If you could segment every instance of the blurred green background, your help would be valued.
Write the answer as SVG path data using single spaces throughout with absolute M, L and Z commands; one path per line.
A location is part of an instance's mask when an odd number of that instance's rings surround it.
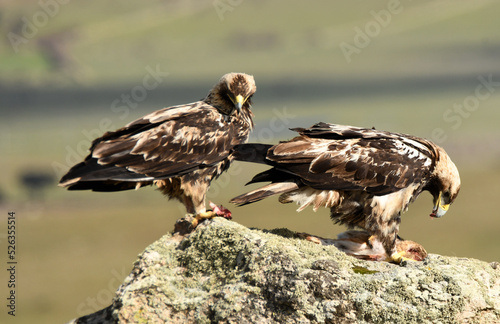
M 158 108 L 200 100 L 224 73 L 233 71 L 254 74 L 258 88 L 253 107 L 256 125 L 250 141 L 274 143 L 295 136 L 288 127 L 307 126 L 322 121 L 408 133 L 435 140 L 447 150 L 461 172 L 462 188 L 457 201 L 443 219 L 430 219 L 431 195 L 425 192 L 403 217 L 400 236 L 422 243 L 430 253 L 498 261 L 500 248 L 500 220 L 495 201 L 500 193 L 500 34 L 500 3 L 492 0 L 462 1 L 286 1 L 88 1 L 84 2 L 45 0 L 39 1 L 3 1 L 0 5 L 0 113 L 1 221 L 0 230 L 2 268 L 6 268 L 7 252 L 6 235 L 8 210 L 17 212 L 17 317 L 7 316 L 7 307 L 1 306 L 0 322 L 61 323 L 107 306 L 120 282 L 129 272 L 137 255 L 148 245 L 173 228 L 174 221 L 185 214 L 181 204 L 166 199 L 152 188 L 118 193 L 69 192 L 55 186 L 58 178 L 73 164 L 83 159 L 92 139 Z M 276 197 L 244 207 L 229 206 L 228 199 L 253 187 L 242 186 L 263 167 L 238 162 L 212 186 L 209 198 L 232 209 L 234 222 L 261 228 L 285 227 L 331 238 L 346 229 L 332 224 L 327 210 L 295 212 L 296 206 L 279 204 Z M 0 296 L 5 301 L 8 272 L 2 270 Z

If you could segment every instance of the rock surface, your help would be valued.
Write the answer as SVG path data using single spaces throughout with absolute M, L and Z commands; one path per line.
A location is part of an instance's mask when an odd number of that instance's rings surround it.
M 341 253 L 333 246 L 321 246 L 296 237 L 294 233 L 285 229 L 266 231 L 251 229 L 225 219 L 216 219 L 202 223 L 191 235 L 166 235 L 148 247 L 138 258 L 131 273 L 118 290 L 112 305 L 98 312 L 74 320 L 70 323 L 217 323 L 221 322 L 240 323 L 500 323 L 500 264 L 464 258 L 447 257 L 431 254 L 422 262 L 408 262 L 402 265 L 359 260 Z

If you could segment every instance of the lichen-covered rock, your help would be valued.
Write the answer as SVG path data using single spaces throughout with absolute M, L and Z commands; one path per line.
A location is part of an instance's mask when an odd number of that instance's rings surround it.
M 339 252 L 334 246 L 322 246 L 297 238 L 292 231 L 284 229 L 265 231 L 247 228 L 236 223 L 222 219 L 216 219 L 204 222 L 189 236 L 166 235 L 146 249 L 136 262 L 133 270 L 120 287 L 111 307 L 73 321 L 75 323 L 159 323 L 163 322 L 198 323 L 429 323 L 500 323 L 500 266 L 472 259 L 447 257 L 432 254 L 423 262 L 409 262 L 402 265 L 359 260 Z

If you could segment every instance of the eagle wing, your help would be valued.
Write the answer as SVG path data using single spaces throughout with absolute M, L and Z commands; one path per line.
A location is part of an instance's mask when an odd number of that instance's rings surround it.
M 433 162 L 432 156 L 433 152 L 426 142 L 409 135 L 379 131 L 356 127 L 319 123 L 308 129 L 293 129 L 301 134 L 290 141 L 280 143 L 270 148 L 267 152 L 267 159 L 274 168 L 282 174 L 291 174 L 299 177 L 304 184 L 315 189 L 328 190 L 362 190 L 377 195 L 382 195 L 397 191 L 408 186 L 411 182 L 420 182 L 428 174 Z M 262 175 L 254 177 L 262 181 Z
M 61 181 L 61 185 L 68 186 L 75 182 L 98 181 L 128 181 L 132 182 L 157 180 L 185 174 L 199 168 L 215 165 L 228 157 L 233 146 L 246 141 L 249 131 L 237 123 L 230 123 L 230 117 L 222 115 L 213 107 L 203 102 L 196 102 L 191 104 L 171 107 L 154 112 L 130 123 L 124 127 L 113 132 L 107 132 L 92 143 L 91 152 L 85 161 L 73 167 Z M 84 189 L 86 185 L 76 185 L 73 189 Z

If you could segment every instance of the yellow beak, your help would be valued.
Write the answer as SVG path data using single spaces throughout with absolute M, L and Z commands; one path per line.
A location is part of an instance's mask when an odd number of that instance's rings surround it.
M 239 112 L 240 112 L 243 105 L 246 99 L 242 96 L 241 95 L 237 95 L 235 98 L 235 106 L 238 111 Z
M 430 216 L 433 217 L 441 217 L 448 211 L 450 204 L 445 204 L 442 200 L 441 195 L 442 197 L 442 192 L 440 192 L 437 200 L 435 204 L 432 212 Z

